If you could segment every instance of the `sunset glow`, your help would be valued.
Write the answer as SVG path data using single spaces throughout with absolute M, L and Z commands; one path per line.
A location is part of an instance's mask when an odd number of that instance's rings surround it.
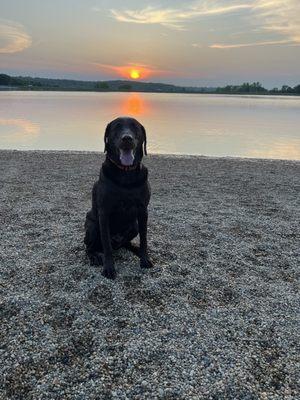
M 1 73 L 10 75 L 76 79 L 90 81 L 125 80 L 173 84 L 189 87 L 210 87 L 225 86 L 229 83 L 238 83 L 260 81 L 264 86 L 270 89 L 284 85 L 296 86 L 300 78 L 300 21 L 300 0 L 189 0 L 185 2 L 165 0 L 131 0 L 126 2 L 119 0 L 104 1 L 96 0 L 59 1 L 59 21 L 56 17 L 57 8 L 51 2 L 31 0 L 1 0 L 0 45 Z M 70 3 L 74 4 L 70 18 Z
M 143 79 L 141 80 L 157 77 L 159 78 L 167 76 L 172 76 L 174 75 L 173 71 L 167 70 L 161 70 L 151 66 L 133 63 L 128 65 L 118 66 L 113 65 L 105 64 L 94 63 L 94 64 L 99 72 L 103 72 L 109 74 L 108 76 L 116 76 L 121 77 L 127 79 L 135 79 L 133 80 Z
M 139 116 L 144 116 L 149 114 L 151 110 L 150 109 L 150 103 L 146 98 L 142 96 L 138 93 L 132 93 L 130 94 L 125 96 L 122 100 L 119 113 L 120 115 L 120 110 L 122 115 L 126 115 L 135 117 Z
M 155 75 L 157 75 L 157 71 L 156 71 L 150 67 L 146 66 L 134 65 L 126 65 L 128 66 L 124 66 L 112 67 L 117 74 L 122 77 L 128 79 L 128 78 L 136 80 L 139 79 L 146 79 Z
M 130 75 L 131 78 L 134 79 L 138 79 L 142 76 L 140 76 L 140 72 L 137 70 L 131 70 Z

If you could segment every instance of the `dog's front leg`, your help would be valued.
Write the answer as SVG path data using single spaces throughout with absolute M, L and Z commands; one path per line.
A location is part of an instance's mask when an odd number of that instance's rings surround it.
M 146 207 L 140 207 L 138 213 L 138 222 L 140 241 L 140 264 L 141 268 L 149 268 L 153 267 L 153 265 L 150 259 L 149 260 L 147 245 L 147 227 L 148 215 L 148 211 Z
M 99 214 L 99 224 L 102 244 L 103 248 L 104 257 L 104 261 L 103 266 L 104 264 L 102 275 L 109 279 L 115 279 L 116 275 L 116 271 L 114 265 L 113 257 L 112 252 L 112 248 L 110 235 L 109 224 L 109 217 L 105 212 L 101 211 Z

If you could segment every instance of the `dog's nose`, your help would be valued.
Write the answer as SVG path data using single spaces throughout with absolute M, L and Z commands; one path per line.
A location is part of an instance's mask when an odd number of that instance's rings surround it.
M 122 142 L 127 143 L 131 143 L 133 141 L 133 137 L 129 134 L 124 134 L 122 137 Z

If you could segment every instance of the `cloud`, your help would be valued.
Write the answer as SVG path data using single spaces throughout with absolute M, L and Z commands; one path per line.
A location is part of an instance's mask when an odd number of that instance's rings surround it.
M 225 14 L 251 8 L 251 5 L 247 4 L 237 4 L 223 5 L 220 1 L 216 2 L 201 1 L 203 2 L 192 3 L 190 6 L 181 9 L 171 8 L 161 8 L 149 6 L 139 10 L 120 10 L 112 9 L 110 10 L 112 15 L 117 21 L 139 24 L 159 24 L 173 29 L 182 30 L 185 28 L 185 22 L 203 16 L 209 16 Z
M 165 7 L 167 8 L 150 6 L 140 9 L 110 9 L 112 17 L 118 21 L 137 24 L 157 24 L 178 30 L 185 30 L 187 22 L 201 17 L 216 16 L 244 11 L 243 16 L 244 21 L 248 23 L 248 37 L 251 33 L 254 24 L 259 33 L 264 36 L 264 40 L 247 43 L 243 43 L 233 44 L 229 43 L 221 44 L 213 44 L 209 47 L 220 49 L 281 44 L 295 44 L 300 43 L 300 0 L 212 0 L 201 0 L 203 1 L 191 2 L 179 8 Z M 201 47 L 200 44 L 196 46 L 193 47 Z
M 270 36 L 276 34 L 276 40 L 271 40 L 259 41 L 251 43 L 227 44 L 214 44 L 208 47 L 219 49 L 226 49 L 248 47 L 255 46 L 278 45 L 300 45 L 300 0 L 253 0 L 251 8 L 251 23 L 254 23 L 257 27 L 257 31 L 261 34 Z
M 202 48 L 205 47 L 201 44 L 196 43 L 192 43 L 192 45 L 190 46 L 197 48 Z
M 253 47 L 257 46 L 276 45 L 290 44 L 293 43 L 289 40 L 280 40 L 278 41 L 273 41 L 255 42 L 251 43 L 231 44 L 214 44 L 209 46 L 210 48 L 219 49 L 230 49 L 234 48 Z M 193 47 L 197 47 L 199 46 L 195 46 Z
M 276 33 L 296 43 L 300 43 L 300 0 L 255 0 L 254 3 L 253 10 L 262 26 L 263 30 L 266 31 Z
M 14 53 L 22 51 L 31 46 L 32 40 L 28 33 L 24 29 L 24 27 L 20 24 L 16 23 L 12 21 L 4 20 L 0 19 L 0 54 Z

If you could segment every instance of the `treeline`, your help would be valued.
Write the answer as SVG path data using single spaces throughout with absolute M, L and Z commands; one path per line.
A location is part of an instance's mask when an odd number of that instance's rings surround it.
M 293 87 L 284 84 L 281 88 L 276 88 L 269 90 L 263 87 L 260 82 L 248 83 L 244 83 L 240 85 L 229 85 L 222 87 L 186 87 L 160 83 L 156 83 L 137 81 L 116 80 L 110 81 L 84 81 L 64 79 L 21 77 L 15 77 L 4 74 L 0 74 L 0 90 L 42 90 L 77 91 L 120 92 L 150 92 L 173 93 L 209 93 L 232 94 L 271 94 L 296 95 L 300 95 L 300 85 Z
M 293 87 L 287 86 L 289 85 L 284 85 L 280 88 L 274 88 L 270 90 L 264 88 L 258 81 L 253 83 L 244 83 L 240 85 L 228 85 L 224 87 L 216 87 L 216 93 L 231 94 L 285 94 L 283 95 L 290 94 L 300 94 L 300 85 Z
M 0 74 L 0 87 L 7 87 L 15 89 L 26 90 L 91 90 L 95 89 L 95 82 L 86 81 L 80 81 L 64 79 L 39 78 L 25 77 L 16 77 L 10 76 L 6 74 Z
M 31 84 L 33 85 L 39 86 L 38 83 L 39 82 L 34 82 L 34 79 L 25 77 L 26 78 L 20 77 L 14 77 L 4 74 L 0 74 L 0 85 L 3 86 L 27 86 Z
M 199 92 L 207 91 L 207 88 L 189 88 L 168 84 L 137 81 L 116 80 L 110 81 L 85 81 L 64 79 L 21 77 L 14 77 L 4 74 L 0 74 L 0 89 L 27 90 L 49 90 L 72 91 L 88 91 L 117 92 L 121 91 L 128 92 L 157 92 L 174 93 Z

